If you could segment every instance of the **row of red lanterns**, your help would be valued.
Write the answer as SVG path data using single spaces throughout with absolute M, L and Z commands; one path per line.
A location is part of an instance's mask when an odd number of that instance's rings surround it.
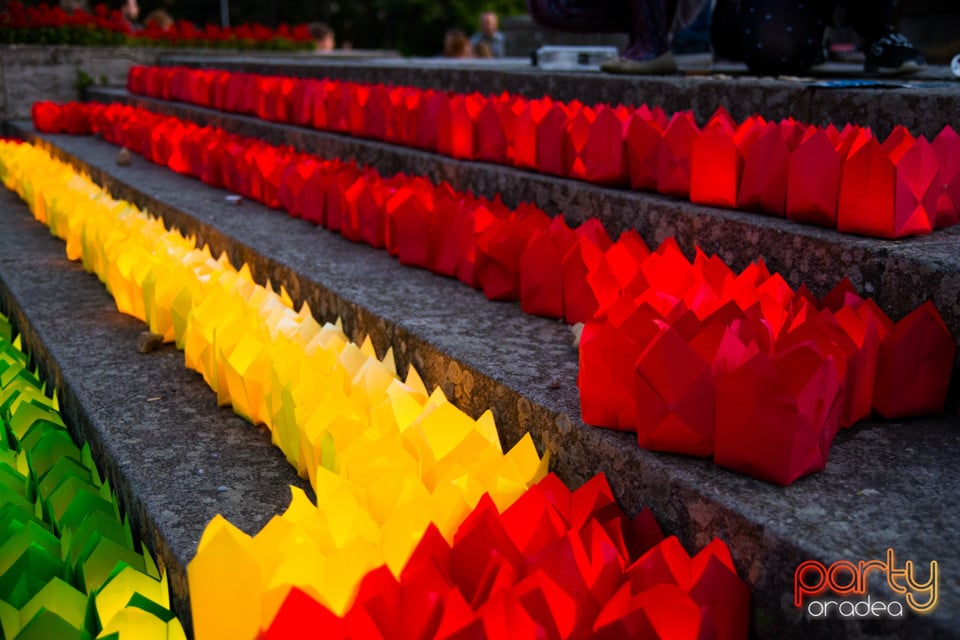
M 660 108 L 594 105 L 512 95 L 462 94 L 410 87 L 237 73 L 220 70 L 141 66 L 130 69 L 127 88 L 133 93 L 186 102 L 220 110 L 424 149 L 459 159 L 492 162 L 605 185 L 657 192 L 697 203 L 761 213 L 871 237 L 896 238 L 923 234 L 958 223 L 960 214 L 960 138 L 949 125 L 931 142 L 899 126 L 883 141 L 866 128 L 847 124 L 843 129 L 804 124 L 791 119 L 771 123 L 756 115 L 737 124 L 721 106 L 701 130 L 690 110 L 667 115 Z

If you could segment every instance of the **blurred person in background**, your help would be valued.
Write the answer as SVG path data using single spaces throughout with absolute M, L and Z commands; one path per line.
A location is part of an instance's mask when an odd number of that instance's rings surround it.
M 113 8 L 119 10 L 124 20 L 131 29 L 137 30 L 143 28 L 138 22 L 140 14 L 140 9 L 137 0 L 122 0 L 114 4 Z
M 335 35 L 333 29 L 328 25 L 322 22 L 313 22 L 308 24 L 308 29 L 315 42 L 315 50 L 321 52 L 327 52 L 335 49 Z
M 471 51 L 474 58 L 491 59 L 494 57 L 490 48 L 485 42 L 478 42 L 472 45 Z
M 470 44 L 475 50 L 478 45 L 483 44 L 488 47 L 492 57 L 499 58 L 504 57 L 505 53 L 504 42 L 504 35 L 499 31 L 498 18 L 496 13 L 491 11 L 487 11 L 480 14 L 479 19 L 479 30 L 470 38 Z
M 470 41 L 463 30 L 457 29 L 450 29 L 445 33 L 443 47 L 443 57 L 450 58 L 471 58 L 472 56 Z

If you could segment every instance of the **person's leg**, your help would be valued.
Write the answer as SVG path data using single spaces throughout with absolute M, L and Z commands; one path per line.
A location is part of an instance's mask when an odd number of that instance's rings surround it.
M 846 0 L 848 20 L 863 40 L 865 56 L 865 71 L 869 73 L 892 74 L 909 73 L 922 69 L 926 63 L 922 54 L 901 34 L 895 30 L 893 15 L 894 0 Z
M 622 0 L 527 0 L 529 12 L 534 21 L 546 27 L 559 30 L 586 33 L 629 33 L 631 29 L 631 16 L 629 2 Z
M 624 52 L 624 58 L 641 61 L 652 60 L 662 55 L 669 50 L 668 25 L 668 13 L 667 0 L 629 0 L 632 27 L 630 43 Z
M 663 74 L 672 73 L 677 70 L 676 63 L 669 49 L 669 29 L 675 4 L 672 0 L 629 0 L 628 5 L 631 11 L 631 25 L 630 42 L 621 57 L 601 63 L 601 70 L 612 73 L 629 74 Z
M 691 22 L 682 28 L 675 31 L 671 40 L 671 50 L 676 53 L 684 54 L 705 53 L 710 51 L 710 38 L 712 11 L 708 1 L 702 7 L 700 11 Z

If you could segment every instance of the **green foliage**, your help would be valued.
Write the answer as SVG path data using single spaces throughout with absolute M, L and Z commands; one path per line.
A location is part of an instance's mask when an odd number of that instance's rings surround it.
M 122 34 L 100 29 L 72 26 L 62 27 L 26 28 L 0 28 L 0 43 L 51 44 L 96 45 L 123 45 L 127 38 Z
M 76 77 L 73 84 L 74 88 L 81 94 L 90 86 L 94 83 L 93 78 L 87 73 L 81 69 L 76 69 Z

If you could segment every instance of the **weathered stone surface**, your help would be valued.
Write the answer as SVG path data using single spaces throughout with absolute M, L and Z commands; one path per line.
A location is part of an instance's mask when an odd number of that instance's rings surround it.
M 63 418 L 77 440 L 89 442 L 100 469 L 113 487 L 137 535 L 145 541 L 169 576 L 175 611 L 189 630 L 190 614 L 185 567 L 194 554 L 204 527 L 218 512 L 247 533 L 256 533 L 274 515 L 283 512 L 290 500 L 289 484 L 313 492 L 271 443 L 269 434 L 221 407 L 200 376 L 184 368 L 182 353 L 169 344 L 144 355 L 136 350 L 143 323 L 118 313 L 112 299 L 95 276 L 84 272 L 80 263 L 67 261 L 63 243 L 33 218 L 14 194 L 2 189 L 0 201 L 0 309 L 9 316 L 23 337 L 24 347 L 59 397 Z
M 92 47 L 61 45 L 1 45 L 0 50 L 0 84 L 3 88 L 0 113 L 0 118 L 29 118 L 31 105 L 37 100 L 55 100 L 60 101 L 77 100 L 80 94 L 77 88 L 78 72 L 83 72 L 96 84 L 108 84 L 125 86 L 127 73 L 131 66 L 139 64 L 155 64 L 162 50 L 154 48 L 104 47 Z
M 622 506 L 631 514 L 649 504 L 666 531 L 676 533 L 688 548 L 698 549 L 716 535 L 729 542 L 738 569 L 753 587 L 753 632 L 760 637 L 947 637 L 960 630 L 960 609 L 952 605 L 960 595 L 960 583 L 949 567 L 960 566 L 960 521 L 948 502 L 960 489 L 955 460 L 960 449 L 960 417 L 955 413 L 935 418 L 892 423 L 866 422 L 838 435 L 826 470 L 784 489 L 720 469 L 708 461 L 640 450 L 631 435 L 592 428 L 580 422 L 576 383 L 577 363 L 568 328 L 559 322 L 524 315 L 516 304 L 493 303 L 457 282 L 396 264 L 386 253 L 355 244 L 296 219 L 247 201 L 239 208 L 224 204 L 223 192 L 156 167 L 137 156 L 130 167 L 115 166 L 116 147 L 91 138 L 41 136 L 37 141 L 86 172 L 118 197 L 129 199 L 218 250 L 226 250 L 235 264 L 249 262 L 256 278 L 284 285 L 296 301 L 308 301 L 321 321 L 343 316 L 345 329 L 355 340 L 370 335 L 379 354 L 393 346 L 401 372 L 415 363 L 429 385 L 438 385 L 470 415 L 492 407 L 506 447 L 530 430 L 539 449 L 551 453 L 551 468 L 574 488 L 598 472 L 606 473 Z M 805 620 L 792 603 L 793 572 L 803 560 L 880 559 L 888 547 L 925 568 L 931 559 L 941 563 L 940 606 L 930 617 L 909 615 L 905 620 L 852 623 Z M 873 597 L 891 599 L 889 592 L 874 586 Z
M 805 284 L 815 293 L 822 296 L 846 276 L 865 295 L 872 296 L 893 319 L 900 319 L 928 299 L 934 302 L 954 336 L 960 341 L 960 225 L 925 236 L 892 241 L 846 235 L 832 230 L 762 215 L 703 206 L 654 194 L 612 189 L 485 163 L 459 161 L 433 153 L 224 113 L 198 107 L 133 96 L 116 89 L 97 89 L 90 97 L 104 102 L 123 101 L 194 122 L 296 148 L 326 158 L 338 157 L 373 166 L 386 176 L 402 171 L 448 182 L 455 188 L 492 197 L 498 193 L 509 206 L 532 201 L 551 214 L 563 214 L 572 225 L 597 216 L 612 235 L 635 228 L 653 248 L 669 237 L 674 237 L 689 257 L 697 246 L 707 253 L 715 253 L 739 270 L 760 257 L 794 287 Z

